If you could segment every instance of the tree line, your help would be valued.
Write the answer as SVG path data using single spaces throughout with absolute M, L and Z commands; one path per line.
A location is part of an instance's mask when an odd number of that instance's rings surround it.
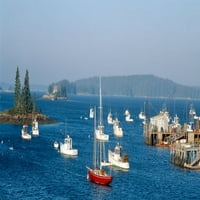
M 29 85 L 29 73 L 27 69 L 26 71 L 24 80 L 24 84 L 21 88 L 20 74 L 19 71 L 19 67 L 17 67 L 15 79 L 14 99 L 14 107 L 11 109 L 9 111 L 10 114 L 27 114 L 36 112 L 36 97 L 33 97 L 32 99 Z
M 102 77 L 102 94 L 105 95 L 114 96 L 118 95 L 121 96 L 144 97 L 150 97 L 185 98 L 200 98 L 200 87 L 191 87 L 178 84 L 170 80 L 157 77 L 153 75 L 132 75 L 128 76 L 120 76 Z M 70 95 L 68 94 L 77 95 L 98 95 L 99 91 L 99 77 L 92 77 L 90 78 L 78 80 L 72 83 L 66 80 L 51 84 L 49 87 L 49 93 L 53 91 L 53 86 L 57 85 L 59 89 L 58 91 L 65 91 L 63 92 L 59 92 L 59 95 Z

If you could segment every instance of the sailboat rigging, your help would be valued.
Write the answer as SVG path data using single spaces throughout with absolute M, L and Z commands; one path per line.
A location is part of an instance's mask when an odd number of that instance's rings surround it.
M 102 105 L 101 94 L 100 96 L 100 108 L 99 106 L 100 112 L 100 118 L 98 128 L 96 128 L 96 107 L 94 110 L 94 135 L 93 154 L 93 168 L 94 169 L 87 167 L 88 173 L 87 175 L 89 180 L 97 184 L 104 185 L 109 185 L 112 181 L 113 177 L 106 172 L 103 168 L 104 166 L 108 166 L 111 164 L 107 162 L 106 163 L 105 154 L 105 146 L 104 141 L 97 138 L 98 134 L 96 134 L 98 130 L 100 132 L 98 133 L 104 134 L 103 131 L 102 114 Z M 100 90 L 101 92 L 101 89 Z

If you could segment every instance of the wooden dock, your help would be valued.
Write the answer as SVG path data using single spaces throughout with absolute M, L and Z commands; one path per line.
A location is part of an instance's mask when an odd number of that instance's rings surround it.
M 170 152 L 170 159 L 172 163 L 178 166 L 191 169 L 200 169 L 200 145 L 196 143 L 183 143 L 177 142 L 179 143 L 173 143 L 175 144 L 171 145 Z

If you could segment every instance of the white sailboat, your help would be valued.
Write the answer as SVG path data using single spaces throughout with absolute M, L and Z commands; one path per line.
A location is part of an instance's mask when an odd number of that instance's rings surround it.
M 125 121 L 128 122 L 133 122 L 133 119 L 132 119 L 130 114 L 128 110 L 126 110 L 125 113 Z
M 120 123 L 117 117 L 114 121 L 113 127 L 113 131 L 114 135 L 118 137 L 122 137 L 123 135 L 123 131 L 121 127 L 120 128 Z
M 114 152 L 113 152 L 110 150 L 108 150 L 108 160 L 111 164 L 112 165 L 118 167 L 122 169 L 126 169 L 126 170 L 130 168 L 128 159 L 128 155 L 126 155 L 126 154 L 122 156 L 121 153 L 122 146 L 119 145 L 119 142 L 115 147 Z
M 27 132 L 28 126 L 27 125 L 23 125 L 23 127 L 21 131 L 21 136 L 23 139 L 30 140 L 32 138 L 30 134 Z
M 113 124 L 115 122 L 113 120 L 111 110 L 108 114 L 107 119 L 108 124 Z
M 73 149 L 72 146 L 72 139 L 68 134 L 66 138 L 65 136 L 64 143 L 60 143 L 60 153 L 63 154 L 71 156 L 76 156 L 78 155 L 78 151 L 77 149 Z
M 37 136 L 39 136 L 39 133 L 38 122 L 35 118 L 34 121 L 32 123 L 32 135 Z
M 103 118 L 103 111 L 102 102 L 102 98 L 101 83 L 101 77 L 100 79 L 100 88 L 99 86 L 100 99 L 99 114 L 99 124 L 96 130 L 95 129 L 96 138 L 97 140 L 108 141 L 109 139 L 109 135 L 104 133 Z

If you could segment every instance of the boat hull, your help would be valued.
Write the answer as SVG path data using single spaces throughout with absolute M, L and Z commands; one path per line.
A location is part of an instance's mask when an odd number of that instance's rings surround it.
M 113 177 L 109 175 L 103 173 L 101 172 L 105 172 L 103 170 L 95 169 L 95 170 L 88 168 L 88 177 L 91 182 L 102 185 L 109 185 L 112 181 Z
M 63 154 L 71 156 L 77 156 L 78 154 L 78 150 L 76 149 L 68 149 L 68 147 L 66 147 L 66 145 L 62 143 L 60 143 L 60 153 Z
M 22 139 L 31 140 L 31 135 L 27 133 L 28 134 L 23 134 L 21 135 Z
M 32 135 L 35 136 L 39 136 L 39 130 L 37 128 L 36 130 L 32 130 Z

